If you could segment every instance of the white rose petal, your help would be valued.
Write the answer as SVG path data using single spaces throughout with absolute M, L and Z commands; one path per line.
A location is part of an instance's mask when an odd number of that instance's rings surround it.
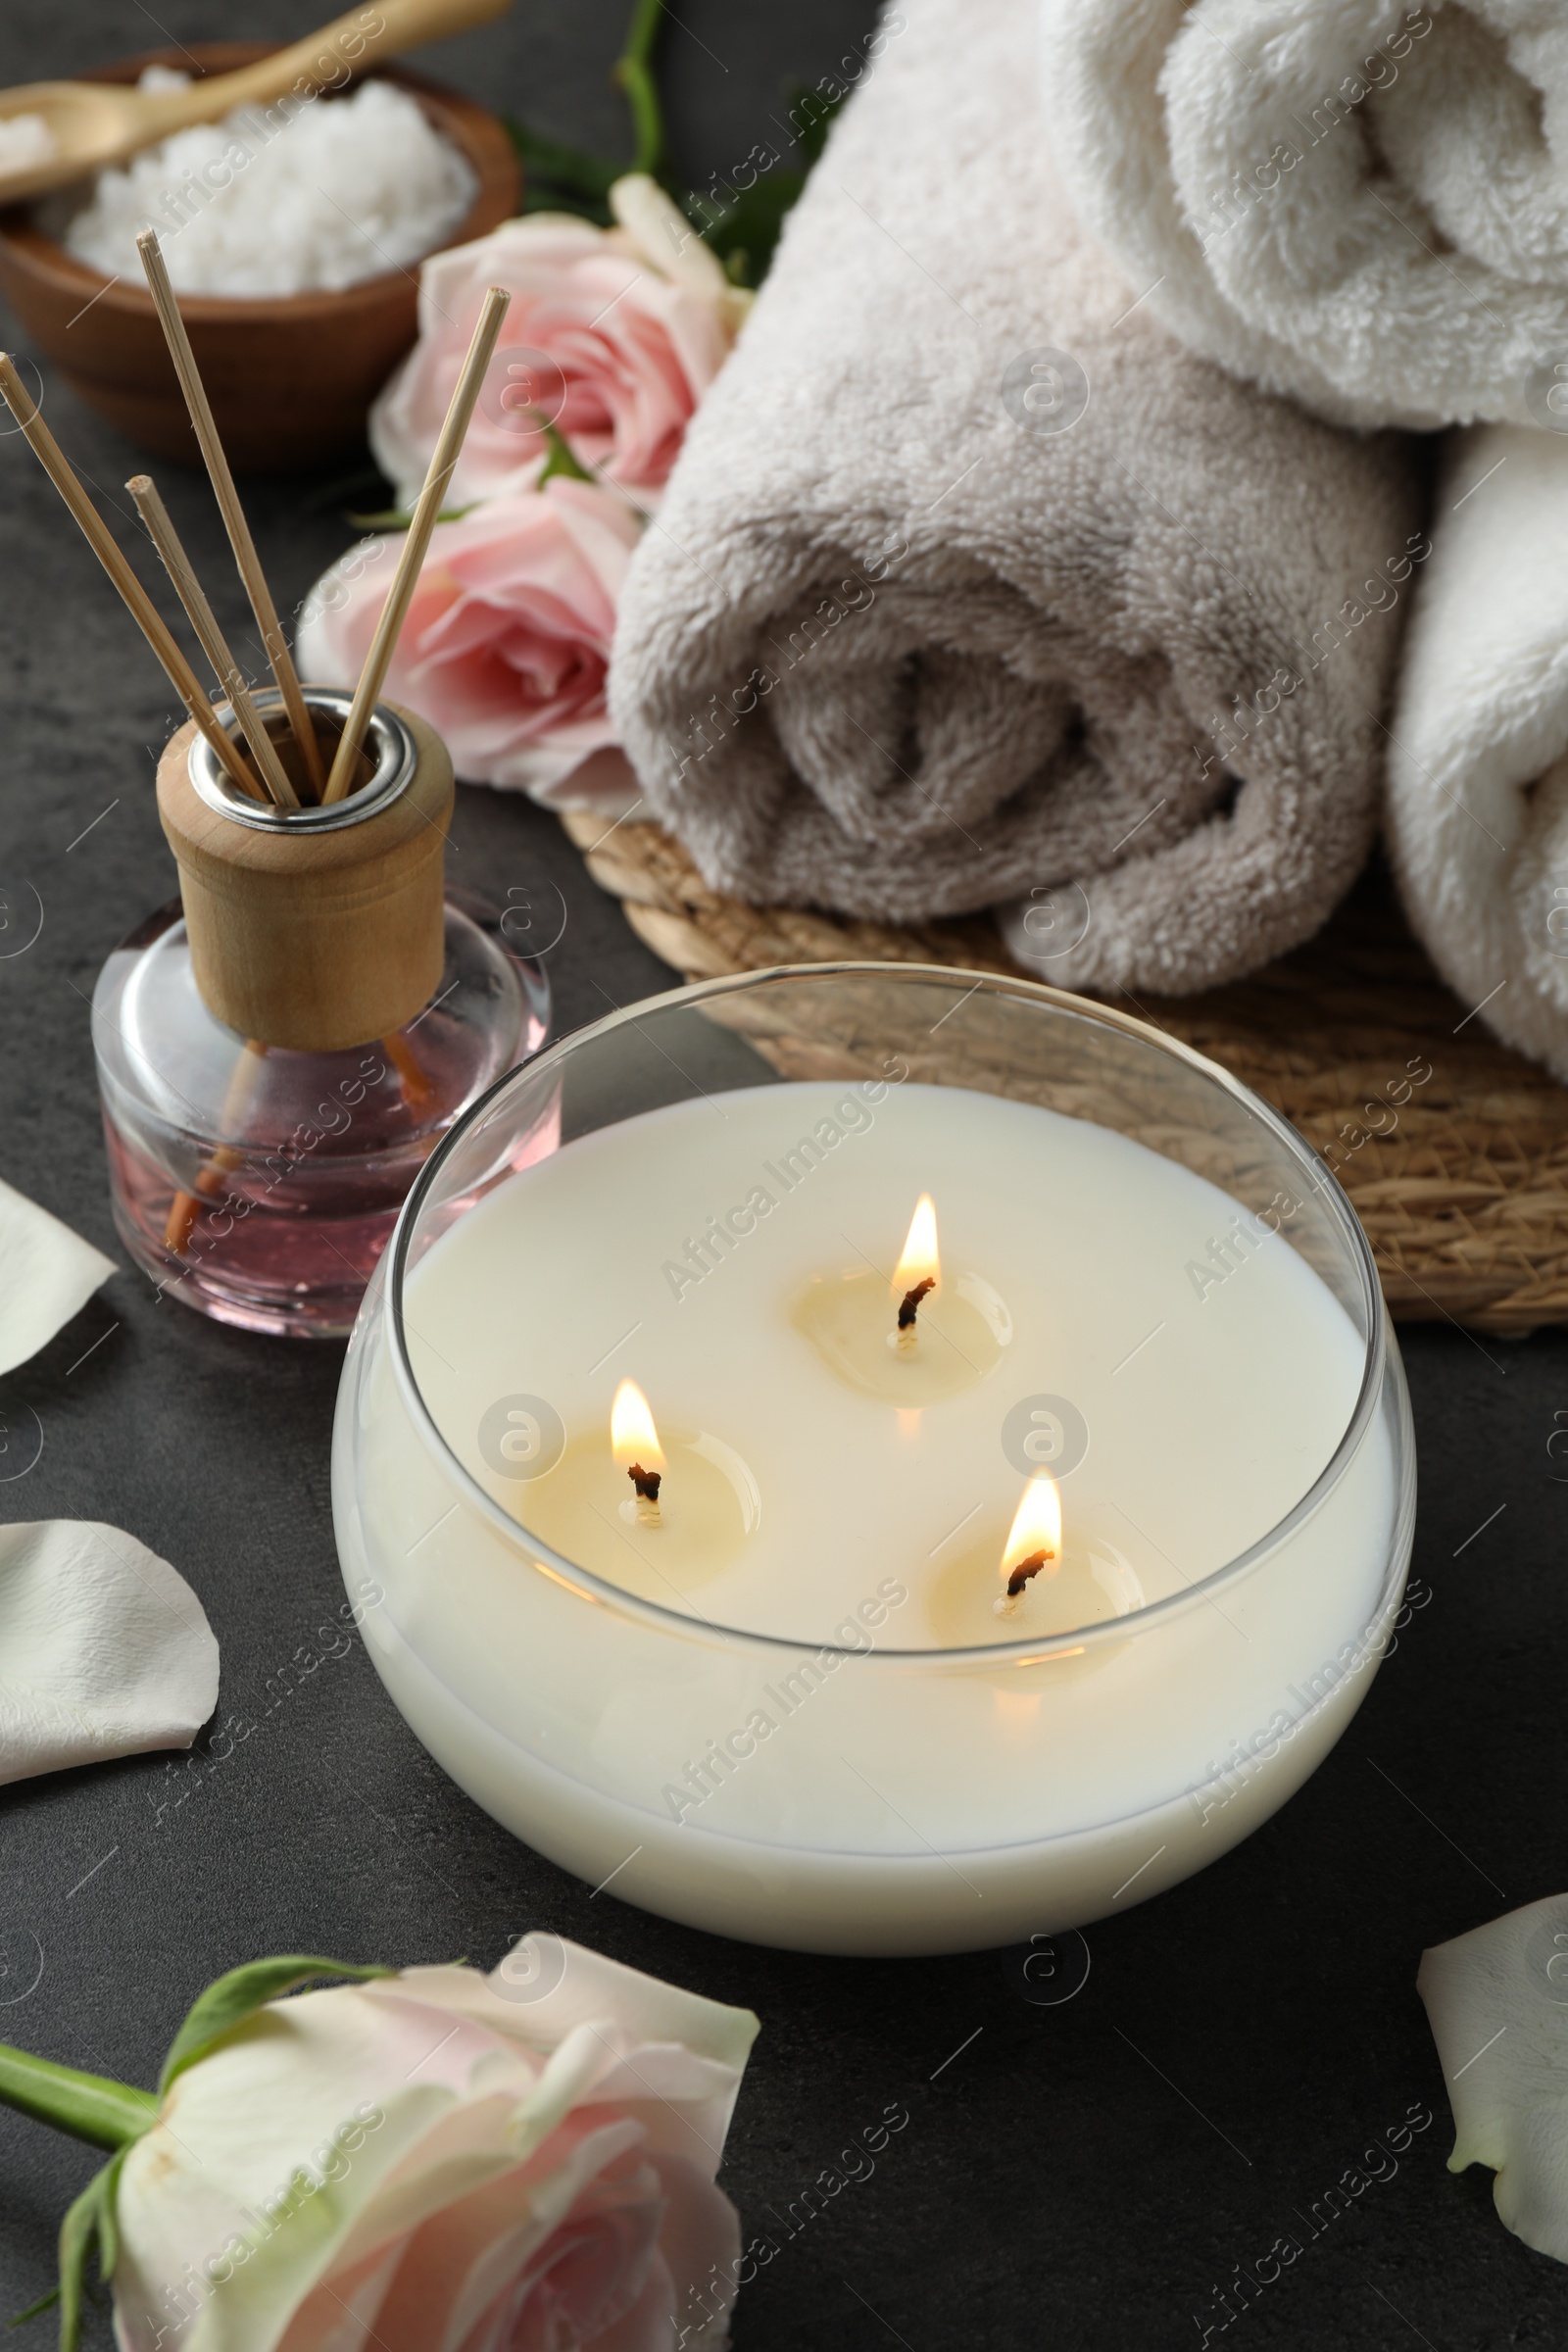
M 608 200 L 614 220 L 627 236 L 639 259 L 662 274 L 715 300 L 729 291 L 722 265 L 703 239 L 695 223 L 686 217 L 654 178 L 644 173 L 629 173 L 614 181 Z
M 1479 2162 L 1495 2170 L 1494 2204 L 1503 2224 L 1531 2247 L 1568 2263 L 1568 1894 L 1531 1904 L 1424 1953 L 1418 1980 L 1448 2087 L 1457 2130 L 1449 2170 Z
M 608 199 L 613 217 L 640 260 L 663 276 L 697 295 L 716 304 L 733 330 L 743 323 L 755 298 L 750 290 L 732 286 L 719 260 L 692 222 L 652 176 L 632 172 L 612 184 Z
M 0 1784 L 123 1755 L 189 1744 L 218 1702 L 219 1649 L 197 1597 L 173 1568 L 122 1530 L 96 1523 L 57 1521 L 0 1527 Z
M 753 2013 L 718 2004 L 556 1937 L 539 1934 L 524 1938 L 487 1978 L 462 1967 L 404 1971 L 400 1983 L 450 2013 L 472 2021 L 524 2049 L 553 2055 L 553 2064 L 584 2034 L 592 2044 L 596 2096 L 647 2105 L 651 2146 L 697 2160 L 723 2141 L 758 2023 Z
M 90 1297 L 116 1269 L 114 1262 L 30 1200 L 0 1181 L 0 1375 L 9 1372 L 37 1352 L 85 1303 Z

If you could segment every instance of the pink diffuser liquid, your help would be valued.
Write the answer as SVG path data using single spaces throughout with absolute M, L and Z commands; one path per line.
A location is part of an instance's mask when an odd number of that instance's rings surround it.
M 251 1044 L 212 1015 L 196 989 L 179 902 L 162 908 L 111 954 L 94 991 L 94 1032 L 116 1224 L 126 1247 L 161 1292 L 221 1321 L 279 1336 L 343 1337 L 416 1173 L 449 1126 L 508 1071 L 544 1044 L 550 1022 L 550 986 L 538 963 L 510 954 L 493 924 L 447 901 L 444 971 L 429 1004 L 404 1030 L 345 1052 L 308 1053 Z M 556 1149 L 559 1103 L 511 1152 L 519 1166 Z

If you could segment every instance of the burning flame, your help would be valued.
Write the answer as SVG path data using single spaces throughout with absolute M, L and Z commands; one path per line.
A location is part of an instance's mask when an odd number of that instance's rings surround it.
M 649 1404 L 641 1389 L 631 1379 L 623 1379 L 618 1386 L 612 1407 L 611 1432 L 613 1458 L 617 1467 L 628 1471 L 635 1463 L 647 1472 L 663 1472 L 665 1463 Z
M 923 1193 L 916 1205 L 904 1249 L 892 1280 L 892 1296 L 901 1301 L 911 1288 L 928 1280 L 933 1290 L 940 1288 L 940 1268 L 935 1209 L 931 1196 Z
M 1040 1474 L 1026 1486 L 1003 1553 L 1000 1572 L 1004 1594 L 1017 1570 L 1043 1553 L 1046 1557 L 1037 1573 L 1054 1574 L 1061 1559 L 1061 1514 L 1059 1489 L 1050 1474 Z

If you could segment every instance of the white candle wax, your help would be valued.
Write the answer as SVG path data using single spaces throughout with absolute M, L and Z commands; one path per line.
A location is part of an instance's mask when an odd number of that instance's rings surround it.
M 1285 1798 L 1342 1729 L 1385 1636 L 1397 1510 L 1392 1426 L 1378 1415 L 1326 1502 L 1258 1568 L 1209 1600 L 1074 1646 L 1060 1629 L 1173 1598 L 1270 1535 L 1328 1465 L 1356 1406 L 1365 1348 L 1342 1305 L 1289 1243 L 1294 1203 L 1275 1203 L 1276 1234 L 1186 1168 L 1094 1124 L 995 1096 L 910 1084 L 879 1091 L 809 1083 L 760 1087 L 669 1106 L 587 1136 L 499 1186 L 427 1251 L 409 1282 L 405 1312 L 411 1367 L 451 1451 L 493 1499 L 574 1565 L 676 1613 L 672 1624 L 581 1597 L 533 1566 L 415 1427 L 381 1347 L 357 1372 L 337 1463 L 345 1569 L 384 1592 L 366 1636 L 402 1707 L 453 1774 L 535 1845 L 632 1899 L 728 1932 L 842 1949 L 929 1949 L 1001 1941 L 1103 1910 L 1134 1871 L 1133 1901 L 1205 1862 Z M 938 1344 L 945 1301 L 1001 1300 L 1003 1341 L 957 1392 L 906 1408 L 836 1371 L 799 1312 L 808 1286 L 868 1273 L 883 1299 L 917 1193 L 936 1199 L 943 1273 L 919 1345 Z M 1066 1559 L 999 1620 L 1001 1552 L 1032 1459 L 1021 1439 L 1063 1422 L 1037 1399 L 1064 1400 L 1088 1449 L 1059 1463 Z M 665 1440 L 667 1525 L 632 1526 L 607 1439 L 610 1398 L 625 1374 L 644 1388 Z M 681 1554 L 683 1446 L 739 1461 L 759 1506 L 736 1540 Z M 556 1471 L 521 1480 L 481 1432 L 512 1397 L 543 1404 L 569 1442 Z M 1038 1650 L 997 1657 L 976 1646 L 1036 1639 Z

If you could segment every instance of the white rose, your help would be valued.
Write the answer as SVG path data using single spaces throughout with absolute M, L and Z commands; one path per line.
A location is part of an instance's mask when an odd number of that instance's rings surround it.
M 713 2180 L 757 2019 L 673 1988 L 551 1936 L 526 1937 L 488 1978 L 463 1966 L 426 1968 L 272 2001 L 230 2030 L 170 2083 L 155 2122 L 119 2159 L 114 2324 L 124 2352 L 659 2352 L 725 2342 L 740 2254 L 738 2217 Z

